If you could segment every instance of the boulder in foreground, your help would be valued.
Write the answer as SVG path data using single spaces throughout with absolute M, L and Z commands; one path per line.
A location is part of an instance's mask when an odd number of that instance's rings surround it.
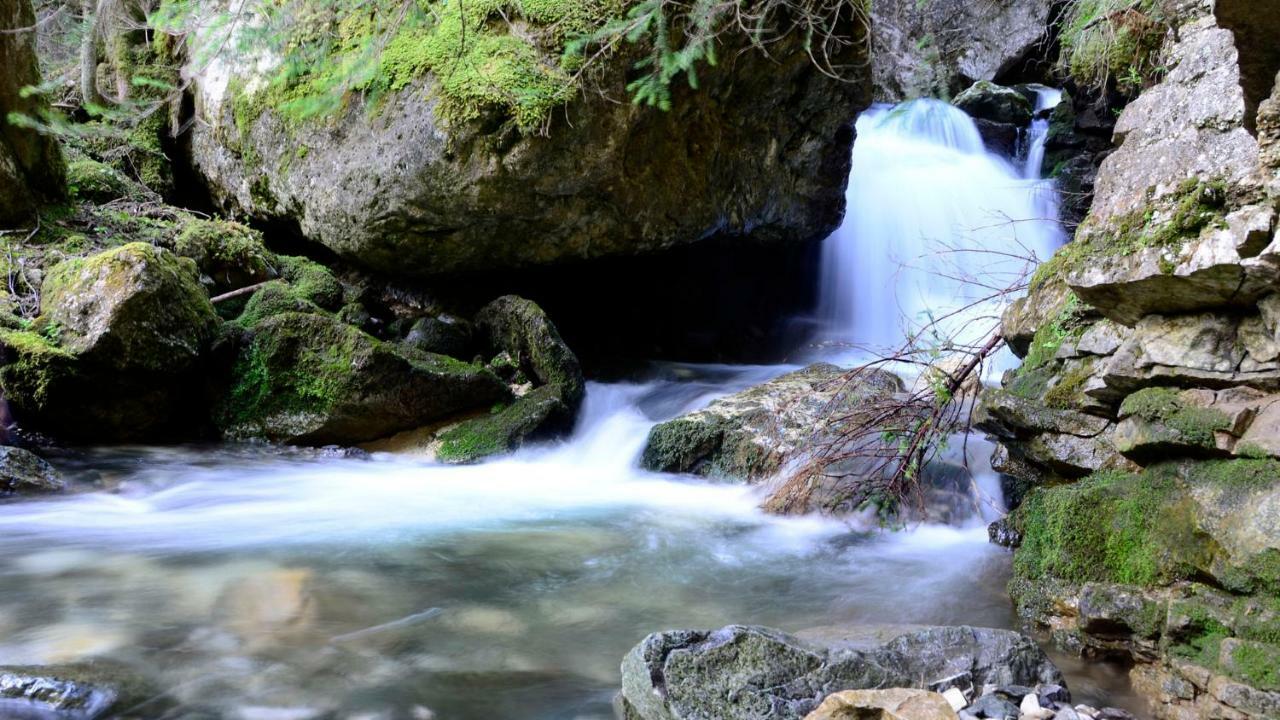
M 716 631 L 673 631 L 649 635 L 627 655 L 622 664 L 624 706 L 631 716 L 643 720 L 688 720 L 707 718 L 722 720 L 799 720 L 815 710 L 827 696 L 841 691 L 893 687 L 943 690 L 954 687 L 1062 685 L 1062 675 L 1032 639 L 1011 631 L 966 627 L 860 627 L 809 631 L 801 638 L 763 627 L 729 626 Z

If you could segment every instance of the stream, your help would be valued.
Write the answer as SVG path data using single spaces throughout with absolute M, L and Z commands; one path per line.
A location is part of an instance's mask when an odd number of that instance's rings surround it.
M 750 487 L 640 471 L 637 463 L 651 425 L 795 368 L 656 364 L 631 383 L 590 383 L 576 430 L 565 439 L 475 466 L 448 467 L 398 455 L 347 458 L 249 445 L 68 451 L 52 459 L 82 492 L 0 506 L 0 664 L 47 664 L 106 656 L 139 668 L 178 703 L 155 716 L 257 720 L 446 718 L 611 719 L 622 655 L 650 631 L 758 623 L 791 631 L 842 623 L 929 623 L 1016 627 L 1006 590 L 1011 556 L 987 541 L 984 517 L 952 526 L 924 525 L 899 533 L 864 531 L 835 519 L 769 517 Z M 1061 241 L 1041 182 L 1012 163 L 986 154 L 968 117 L 936 102 L 895 110 L 876 108 L 862 118 L 851 182 L 849 220 L 828 242 L 823 281 L 823 319 L 830 333 L 867 346 L 892 344 L 919 315 L 982 298 L 936 280 L 929 267 L 900 270 L 902 256 L 925 255 L 925 236 L 957 237 L 961 225 L 987 250 L 1028 246 L 1043 258 Z M 1064 663 L 1078 702 L 1129 705 L 1120 669 Z M 987 278 L 1015 271 L 1007 261 L 964 260 L 964 273 Z M 1001 232 L 981 225 L 998 216 L 1014 221 Z M 977 480 L 987 490 L 999 486 L 989 471 Z M 973 441 L 979 467 L 991 448 Z M 848 361 L 836 351 L 821 350 L 814 357 Z M 998 313 L 1000 299 L 973 312 Z

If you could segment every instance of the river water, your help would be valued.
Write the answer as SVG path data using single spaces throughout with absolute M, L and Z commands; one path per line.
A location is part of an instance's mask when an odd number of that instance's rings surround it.
M 651 425 L 793 368 L 665 365 L 631 384 L 589 384 L 586 403 L 572 437 L 473 467 L 446 467 L 406 457 L 346 459 L 254 446 L 80 450 L 53 459 L 79 490 L 72 495 L 0 505 L 0 664 L 46 664 L 105 656 L 138 669 L 177 702 L 167 717 L 290 720 L 308 718 L 611 718 L 620 659 L 643 635 L 662 629 L 754 623 L 794 630 L 841 623 L 940 623 L 1011 627 L 1014 623 L 1005 589 L 1010 564 L 1007 552 L 989 544 L 981 516 L 953 526 L 925 525 L 896 533 L 868 532 L 834 519 L 765 516 L 751 488 L 641 471 L 637 462 Z M 877 247 L 876 261 L 848 266 L 889 303 L 942 306 L 957 299 L 920 293 L 920 275 L 898 291 L 886 290 L 888 245 L 923 232 L 956 232 L 955 224 L 994 213 L 1037 212 L 1037 185 L 975 147 L 972 125 L 930 104 L 876 127 L 889 111 L 875 110 L 862 119 L 851 194 L 850 221 L 829 243 L 829 262 L 849 262 L 848 252 Z M 1016 205 L 990 209 L 991 188 L 962 196 L 974 206 L 946 222 L 906 231 L 880 208 L 881 225 L 861 227 L 867 194 L 884 195 L 861 172 L 877 155 L 906 148 L 904 162 L 933 163 L 940 174 L 996 172 L 968 178 L 991 183 Z M 899 330 L 872 320 L 887 309 L 830 311 L 868 340 L 889 342 Z M 1072 673 L 1078 698 L 1108 700 L 1117 672 Z M 915 182 L 922 170 L 889 167 L 895 183 Z M 862 304 L 855 282 L 827 294 Z M 925 130 L 904 130 L 916 121 L 935 123 Z M 159 704 L 137 712 L 159 717 Z M 956 140 L 938 145 L 934 131 Z

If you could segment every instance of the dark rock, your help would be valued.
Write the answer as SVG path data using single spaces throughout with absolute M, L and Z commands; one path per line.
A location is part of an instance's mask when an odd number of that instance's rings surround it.
M 1071 698 L 1069 691 L 1064 686 L 1055 684 L 1048 684 L 1037 688 L 1037 695 L 1042 707 L 1052 708 L 1059 704 L 1065 703 L 1069 703 Z
M 953 104 L 974 118 L 1019 127 L 1026 127 L 1032 120 L 1032 104 L 1023 94 L 1014 89 L 1000 86 L 988 81 L 979 81 L 966 90 L 953 100 Z
M 1021 685 L 1002 685 L 995 690 L 999 694 L 1021 701 L 1022 698 L 1035 692 L 1033 688 Z
M 442 356 L 403 350 L 324 315 L 285 313 L 264 320 L 253 328 L 251 338 L 236 361 L 233 385 L 220 413 L 220 423 L 227 437 L 242 438 L 255 437 L 302 445 L 353 444 L 381 438 L 471 410 L 486 408 L 510 397 L 505 385 L 487 369 Z
M 897 687 L 923 689 L 943 679 L 967 672 L 975 685 L 989 684 L 1061 682 L 1061 675 L 1033 641 L 1014 632 L 963 627 L 945 628 L 866 628 L 822 629 L 804 633 L 805 640 L 766 628 L 730 626 L 717 631 L 675 631 L 651 635 L 629 653 L 623 663 L 623 693 L 636 717 L 646 720 L 674 720 L 698 718 L 776 720 L 805 717 L 827 695 L 840 690 Z
M 578 359 L 563 341 L 555 327 L 542 309 L 531 301 L 515 296 L 503 296 L 483 308 L 475 317 L 476 326 L 495 352 L 505 352 L 515 360 L 526 375 L 541 385 L 553 385 L 558 387 L 566 404 L 575 410 L 585 394 L 585 382 Z
M 162 716 L 172 703 L 126 666 L 100 661 L 82 663 L 44 666 L 0 666 L 0 716 L 14 720 L 94 720 L 107 717 L 127 719 Z
M 1020 137 L 1019 126 L 1007 123 L 994 122 L 986 119 L 978 118 L 975 123 L 988 151 L 1005 158 L 1012 158 L 1017 154 Z
M 1137 720 L 1133 714 L 1127 711 L 1117 708 L 1102 708 L 1098 714 L 1096 720 Z
M 0 447 L 0 497 L 16 494 L 22 495 L 59 492 L 65 489 L 66 483 L 58 472 L 44 460 L 29 451 L 14 447 Z
M 472 325 L 465 320 L 449 315 L 443 315 L 433 318 L 422 318 L 415 321 L 403 341 L 408 345 L 425 351 L 463 359 L 468 358 L 474 347 Z
M 490 303 L 476 315 L 476 326 L 497 356 L 491 366 L 500 376 L 516 384 L 532 383 L 535 387 L 517 398 L 509 405 L 492 409 L 488 415 L 471 419 L 442 432 L 436 455 L 442 462 L 470 463 L 491 455 L 508 452 L 530 441 L 552 437 L 570 431 L 585 394 L 585 382 L 577 357 L 563 341 L 554 325 L 537 304 L 515 296 L 505 296 Z
M 1007 518 L 1002 518 L 988 525 L 988 533 L 990 542 L 1000 546 L 1013 549 L 1017 547 L 1021 542 L 1021 534 L 1009 523 Z
M 989 718 L 995 720 L 1018 720 L 1020 713 L 1018 705 L 1013 703 L 1006 699 L 994 694 L 981 697 L 964 711 L 978 718 Z

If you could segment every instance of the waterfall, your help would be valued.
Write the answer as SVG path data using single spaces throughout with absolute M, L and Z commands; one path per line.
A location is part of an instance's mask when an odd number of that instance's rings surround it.
M 963 341 L 976 341 L 991 328 L 1007 298 L 991 296 L 1023 279 L 1037 260 L 1045 260 L 1062 241 L 1052 186 L 1028 178 L 1008 160 L 987 152 L 973 120 L 961 111 L 941 101 L 921 99 L 894 107 L 876 106 L 858 118 L 844 224 L 824 243 L 819 314 L 826 331 L 824 339 L 879 350 L 895 348 L 937 320 L 936 332 Z
M 1043 86 L 1034 86 L 1037 96 L 1032 123 L 1028 135 L 1028 148 L 1023 166 L 1023 177 L 1029 180 L 1040 180 L 1043 173 L 1043 165 L 1050 124 L 1050 113 L 1061 101 L 1063 91 Z

